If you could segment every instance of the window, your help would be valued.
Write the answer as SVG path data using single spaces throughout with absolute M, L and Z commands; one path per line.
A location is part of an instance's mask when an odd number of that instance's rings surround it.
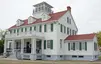
M 47 48 L 53 49 L 53 40 L 47 40 Z
M 69 17 L 67 17 L 67 23 L 69 23 Z
M 66 27 L 64 25 L 64 33 L 66 33 Z
M 51 31 L 53 31 L 53 22 L 51 25 Z
M 79 50 L 82 50 L 82 44 L 83 43 L 79 42 Z
M 97 48 L 97 43 L 94 42 L 94 49 L 96 52 Z
M 60 39 L 60 48 L 62 48 L 62 39 Z
M 19 29 L 17 29 L 17 33 L 19 33 Z
M 45 23 L 44 28 L 44 32 L 47 32 L 47 25 Z
M 64 56 L 60 55 L 60 59 L 61 58 Z
M 47 48 L 53 49 L 53 40 L 47 40 Z
M 25 33 L 27 30 L 27 28 L 25 28 Z
M 77 58 L 77 56 L 76 55 L 72 55 L 72 58 Z
M 87 42 L 85 42 L 85 50 L 87 50 Z
M 36 31 L 36 26 L 34 26 L 34 30 Z
M 39 32 L 42 32 L 42 25 L 40 25 L 39 28 Z
M 68 43 L 68 49 L 70 52 L 70 43 Z
M 16 29 L 14 29 L 14 33 L 16 33 Z
M 21 28 L 21 32 L 23 32 L 23 28 Z
M 79 58 L 83 58 L 85 56 L 78 56 Z
M 79 45 L 78 41 L 75 45 L 75 49 L 78 50 L 79 50 Z
M 71 34 L 71 28 L 70 30 L 70 36 Z
M 71 24 L 71 19 L 69 19 L 69 23 Z
M 69 28 L 67 26 L 67 34 L 69 34 Z
M 75 35 L 74 30 L 72 30 L 72 35 Z
M 47 57 L 51 57 L 51 55 L 47 55 Z
M 32 27 L 30 27 L 30 31 L 32 31 Z
M 71 43 L 71 50 L 73 50 L 73 43 Z
M 73 50 L 75 50 L 75 41 L 73 44 Z
M 44 40 L 44 49 L 46 49 L 46 40 Z
M 11 35 L 12 31 L 12 30 L 9 30 Z
M 63 27 L 61 23 L 60 28 L 60 32 L 64 31 L 63 30 L 62 27 Z
M 50 40 L 47 40 L 47 48 L 50 48 L 51 45 Z

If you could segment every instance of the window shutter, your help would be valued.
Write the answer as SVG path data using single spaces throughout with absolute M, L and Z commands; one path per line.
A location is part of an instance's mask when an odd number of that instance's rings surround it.
M 17 29 L 17 33 L 19 33 L 19 29 Z
M 27 28 L 25 28 L 25 33 L 27 30 Z
M 14 30 L 14 33 L 16 33 L 16 30 Z
M 51 31 L 53 31 L 53 22 L 51 25 Z
M 44 40 L 44 49 L 46 49 L 46 40 Z
M 30 27 L 30 31 L 32 31 L 32 27 Z
M 39 31 L 40 33 L 42 30 L 42 26 L 40 24 Z
M 68 49 L 70 52 L 70 43 L 68 43 Z
M 60 26 L 60 31 L 61 33 L 63 29 L 62 28 L 62 23 Z
M 87 42 L 85 42 L 85 50 L 87 50 Z
M 34 26 L 34 30 L 36 31 L 36 26 Z
M 23 32 L 23 28 L 21 28 L 21 32 Z
M 75 43 L 73 43 L 73 50 L 75 50 Z
M 80 41 L 79 44 L 79 50 L 82 50 L 82 45 Z
M 51 49 L 53 49 L 53 40 L 49 40 L 51 41 Z
M 47 30 L 47 27 L 45 23 L 44 28 L 44 32 L 48 31 Z

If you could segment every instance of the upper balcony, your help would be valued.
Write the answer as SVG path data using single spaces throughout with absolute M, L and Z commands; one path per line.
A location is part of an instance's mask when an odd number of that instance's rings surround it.
M 36 37 L 43 38 L 44 37 L 44 33 L 40 32 L 32 31 L 28 31 L 30 32 L 25 32 L 13 33 L 12 34 L 8 33 L 6 34 L 5 38 L 23 38 L 32 37 Z

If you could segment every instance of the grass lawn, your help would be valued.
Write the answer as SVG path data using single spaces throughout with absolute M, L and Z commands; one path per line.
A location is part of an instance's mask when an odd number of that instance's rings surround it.
M 38 61 L 25 60 L 12 60 L 0 59 L 0 64 L 101 64 L 101 61 L 90 62 L 88 61 L 40 61 L 42 60 Z

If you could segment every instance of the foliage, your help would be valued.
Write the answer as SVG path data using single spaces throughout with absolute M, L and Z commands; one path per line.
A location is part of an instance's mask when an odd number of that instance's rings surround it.
M 101 48 L 101 31 L 97 33 L 98 44 Z
M 0 39 L 1 37 L 0 44 L 0 54 L 3 53 L 4 45 L 5 36 L 7 31 L 5 29 L 5 31 L 0 29 Z

